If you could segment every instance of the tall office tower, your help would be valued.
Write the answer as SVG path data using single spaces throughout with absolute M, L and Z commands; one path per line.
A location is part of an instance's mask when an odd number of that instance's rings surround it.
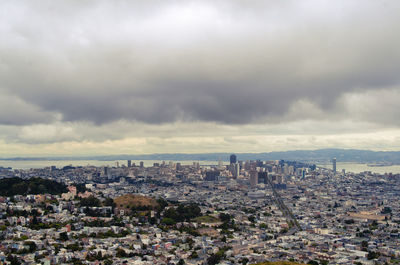
M 279 183 L 283 183 L 283 176 L 281 175 L 277 175 L 276 177 L 276 181 Z
M 333 158 L 332 161 L 333 172 L 336 174 L 336 158 Z
M 240 167 L 239 163 L 235 163 L 235 179 L 239 177 L 238 176 L 240 175 Z
M 262 172 L 258 172 L 258 181 L 257 181 L 258 183 L 267 184 L 268 182 L 268 172 L 264 172 L 266 171 Z
M 258 172 L 255 170 L 251 170 L 250 173 L 250 185 L 251 187 L 255 187 L 258 183 Z
M 282 172 L 283 170 L 283 174 L 288 175 L 289 173 L 289 168 L 287 164 L 286 163 L 283 165 Z
M 140 168 L 143 168 L 144 166 L 144 162 L 142 161 L 140 161 Z
M 233 163 L 235 164 L 230 164 L 229 166 L 229 170 L 231 173 L 233 178 L 235 179 L 239 176 L 240 168 L 238 163 Z
M 117 169 L 119 166 L 119 162 L 117 162 L 119 161 L 115 162 Z
M 235 164 L 236 163 L 236 159 L 237 159 L 236 155 L 232 154 L 230 157 L 230 164 Z
M 248 160 L 244 162 L 243 168 L 246 170 L 250 170 L 250 163 Z
M 221 159 L 219 158 L 218 162 L 218 166 L 220 169 L 223 165 L 223 163 Z
M 179 163 L 176 163 L 176 170 L 182 170 L 182 167 L 181 163 L 177 162 Z
M 131 160 L 127 160 L 127 166 L 130 167 L 132 166 Z
M 289 174 L 292 175 L 294 174 L 294 166 L 289 166 Z

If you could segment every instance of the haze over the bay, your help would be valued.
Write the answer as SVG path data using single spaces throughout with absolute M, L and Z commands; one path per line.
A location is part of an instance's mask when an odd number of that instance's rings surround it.
M 232 152 L 264 152 L 302 149 L 345 148 L 400 151 L 400 2 L 395 0 L 331 1 L 327 0 L 247 1 L 170 1 L 166 0 L 130 1 L 36 1 L 0 1 L 0 157 L 22 156 Z

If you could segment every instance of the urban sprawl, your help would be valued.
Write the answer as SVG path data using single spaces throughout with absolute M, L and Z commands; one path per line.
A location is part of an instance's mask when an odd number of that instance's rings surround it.
M 236 156 L 232 155 L 228 164 L 202 165 L 198 162 L 188 165 L 172 162 L 161 162 L 145 168 L 143 161 L 137 164 L 130 162 L 112 167 L 78 166 L 52 167 L 24 170 L 0 168 L 0 180 L 3 184 L 0 200 L 0 263 L 10 264 L 251 264 L 267 261 L 289 261 L 307 264 L 400 264 L 400 207 L 399 203 L 400 187 L 400 175 L 391 174 L 355 173 L 336 170 L 336 160 L 332 159 L 332 168 L 322 168 L 309 164 L 287 161 L 237 161 Z

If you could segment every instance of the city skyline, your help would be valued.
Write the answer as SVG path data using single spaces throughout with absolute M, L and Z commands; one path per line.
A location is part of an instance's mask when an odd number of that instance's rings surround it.
M 235 153 L 339 148 L 400 151 L 400 130 L 399 117 L 400 83 L 399 19 L 400 4 L 396 1 L 311 1 L 256 1 L 245 4 L 240 1 L 136 1 L 84 2 L 62 1 L 24 1 L 0 3 L 0 157 L 28 156 L 230 152 Z

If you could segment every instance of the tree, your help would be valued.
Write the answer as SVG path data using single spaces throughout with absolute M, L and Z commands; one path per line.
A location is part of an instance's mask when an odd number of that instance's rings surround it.
M 226 221 L 226 223 L 230 221 L 231 220 L 231 216 L 229 214 L 221 213 L 219 215 L 219 219 L 223 222 L 225 223 Z
M 383 214 L 388 214 L 392 213 L 392 211 L 391 207 L 384 207 L 381 212 Z
M 248 217 L 248 220 L 253 223 L 255 223 L 256 220 L 254 216 L 252 215 Z
M 178 263 L 176 264 L 179 265 L 184 265 L 185 263 L 183 259 L 180 259 Z
M 21 263 L 16 256 L 9 254 L 6 259 L 6 260 L 10 262 L 11 265 L 20 265 Z
M 160 199 L 157 199 L 158 207 L 160 211 L 163 211 L 164 210 L 167 205 L 168 207 L 168 202 L 162 198 L 158 198 Z
M 127 255 L 125 251 L 123 249 L 119 248 L 118 248 L 116 252 L 116 257 L 123 258 L 121 257 L 126 257 Z
M 210 265 L 215 265 L 219 263 L 221 259 L 221 256 L 217 255 L 218 254 L 214 254 L 210 256 L 207 260 L 207 264 Z
M 346 225 L 347 224 L 354 224 L 354 222 L 355 224 L 354 219 L 349 219 L 344 221 Z
M 209 265 L 213 265 L 218 264 L 221 260 L 225 258 L 225 251 L 222 249 L 221 249 L 216 253 L 211 255 L 207 260 L 207 264 Z
M 91 196 L 87 198 L 81 198 L 80 203 L 81 207 L 97 207 L 101 206 L 100 200 L 92 195 L 93 196 Z
M 246 265 L 249 261 L 249 259 L 248 258 L 244 258 L 240 260 L 240 262 L 242 265 Z
M 62 232 L 61 234 L 60 232 L 59 239 L 62 241 L 67 241 L 68 240 L 68 236 L 67 232 Z
M 104 265 L 112 265 L 113 264 L 112 260 L 108 259 L 107 258 L 104 262 Z
M 70 262 L 71 263 L 74 265 L 83 265 L 84 264 L 81 260 L 74 257 L 73 257 Z
M 31 253 L 35 252 L 37 248 L 36 244 L 32 241 L 27 241 L 26 240 L 25 245 L 28 245 L 29 247 L 29 252 Z
M 111 206 L 113 209 L 116 205 L 113 199 L 111 198 L 106 198 L 104 202 L 104 206 Z
M 169 218 L 174 220 L 178 220 L 179 218 L 178 214 L 174 208 L 171 208 L 167 209 L 164 213 L 164 218 Z
M 367 257 L 368 260 L 370 260 L 378 258 L 380 255 L 380 253 L 372 251 L 369 251 Z
M 175 220 L 171 218 L 167 217 L 166 217 L 162 219 L 162 223 L 166 225 L 172 225 L 176 224 Z
M 195 251 L 193 251 L 189 257 L 191 259 L 197 259 L 199 257 L 197 252 Z
M 361 244 L 362 250 L 365 251 L 367 250 L 368 246 L 368 242 L 366 241 L 362 241 Z

